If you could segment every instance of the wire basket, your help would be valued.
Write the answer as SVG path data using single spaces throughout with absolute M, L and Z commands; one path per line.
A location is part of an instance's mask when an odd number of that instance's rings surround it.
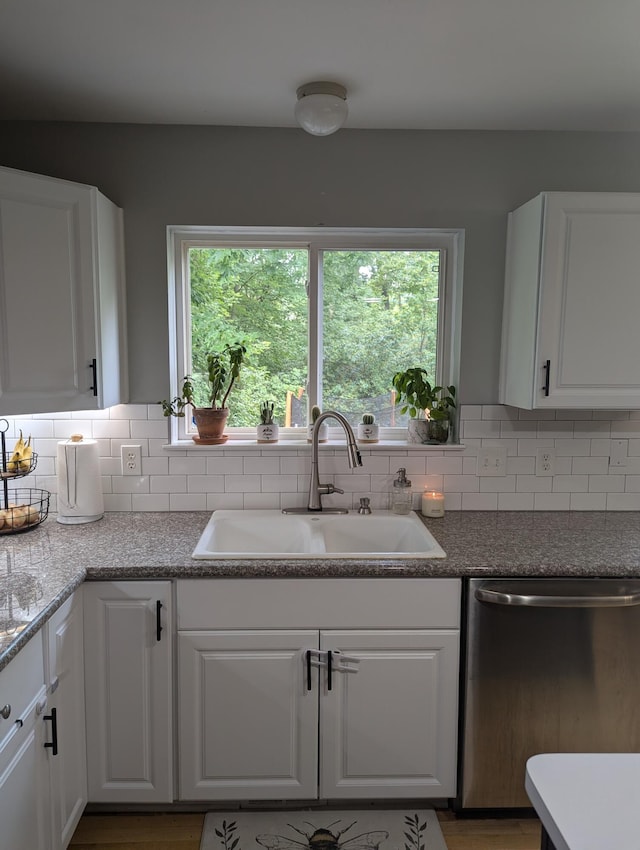
M 28 459 L 12 460 L 13 452 L 4 452 L 0 460 L 0 479 L 11 479 L 28 475 L 34 470 L 37 464 L 37 453 L 33 452 Z
M 49 491 L 33 488 L 7 488 L 7 505 L 0 499 L 0 534 L 12 534 L 31 530 L 44 521 L 48 515 L 50 495 Z

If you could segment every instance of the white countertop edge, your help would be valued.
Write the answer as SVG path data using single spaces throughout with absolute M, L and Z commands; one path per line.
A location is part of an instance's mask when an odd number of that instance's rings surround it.
M 640 753 L 554 753 L 531 756 L 526 764 L 525 789 L 544 827 L 557 850 L 638 850 L 640 843 Z

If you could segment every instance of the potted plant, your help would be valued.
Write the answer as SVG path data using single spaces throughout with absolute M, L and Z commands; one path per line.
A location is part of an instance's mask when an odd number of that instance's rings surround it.
M 273 421 L 274 402 L 265 401 L 260 404 L 260 422 L 257 426 L 257 443 L 270 443 L 278 441 L 279 433 L 279 429 L 278 424 Z
M 395 374 L 392 381 L 394 387 L 398 394 L 398 402 L 402 405 L 399 411 L 403 414 L 408 412 L 410 417 L 408 425 L 408 441 L 415 443 L 445 443 L 449 437 L 450 413 L 456 406 L 456 388 L 452 385 L 446 387 L 434 386 L 429 382 L 426 370 L 420 367 L 413 367 Z
M 357 432 L 358 440 L 362 442 L 378 442 L 379 436 L 379 426 L 375 422 L 375 416 L 372 414 L 363 414 L 361 423 L 358 423 Z
M 193 382 L 191 376 L 184 376 L 181 394 L 170 401 L 166 400 L 160 401 L 165 416 L 184 417 L 187 405 L 191 405 L 199 437 L 193 437 L 194 443 L 214 445 L 224 443 L 229 438 L 223 434 L 229 412 L 227 401 L 230 393 L 239 375 L 247 351 L 244 343 L 236 342 L 225 345 L 222 350 L 207 355 L 207 378 L 209 386 L 207 393 L 208 406 L 200 407 L 195 406 Z
M 310 412 L 311 420 L 308 426 L 307 433 L 307 442 L 312 442 L 315 423 L 322 411 L 318 405 L 313 405 Z M 325 421 L 320 426 L 318 437 L 318 442 L 328 442 L 328 427 Z

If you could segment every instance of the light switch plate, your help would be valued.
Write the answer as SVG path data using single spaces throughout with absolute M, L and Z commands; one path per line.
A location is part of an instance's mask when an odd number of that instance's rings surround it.
M 507 448 L 498 446 L 489 446 L 478 449 L 477 459 L 477 474 L 480 476 L 506 476 Z

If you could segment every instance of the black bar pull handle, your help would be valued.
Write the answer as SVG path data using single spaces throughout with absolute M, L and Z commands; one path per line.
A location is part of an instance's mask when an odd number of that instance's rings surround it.
M 92 384 L 89 389 L 93 391 L 93 394 L 96 398 L 98 394 L 97 375 L 97 362 L 96 358 L 93 358 L 89 366 L 92 371 Z
M 330 691 L 332 690 L 332 651 L 328 649 L 327 654 L 327 690 Z
M 156 603 L 156 638 L 157 642 L 161 642 L 161 635 L 163 628 L 161 622 L 161 615 L 162 603 L 159 599 Z
M 550 378 L 550 360 L 548 359 L 543 367 L 545 374 L 545 379 L 543 388 L 544 394 L 547 398 L 549 396 Z
M 307 650 L 305 654 L 306 656 L 306 685 L 307 691 L 312 691 L 312 681 L 311 660 L 312 654 L 311 650 Z
M 51 742 L 45 742 L 44 747 L 52 749 L 52 755 L 55 756 L 58 754 L 58 745 L 57 722 L 57 709 L 53 707 L 50 714 L 44 716 L 44 720 L 51 720 L 51 730 L 52 738 Z

